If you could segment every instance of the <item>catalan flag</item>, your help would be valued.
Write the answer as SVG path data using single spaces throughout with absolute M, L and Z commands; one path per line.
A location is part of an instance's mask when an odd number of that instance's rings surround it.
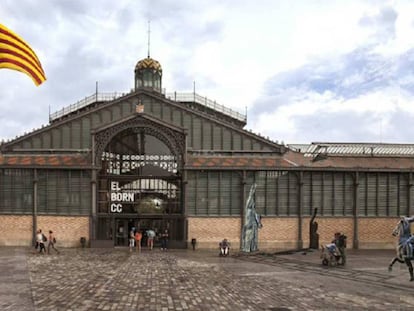
M 0 68 L 6 68 L 20 71 L 28 75 L 34 82 L 37 86 L 46 80 L 45 74 L 38 58 L 32 49 L 23 39 L 0 23 Z

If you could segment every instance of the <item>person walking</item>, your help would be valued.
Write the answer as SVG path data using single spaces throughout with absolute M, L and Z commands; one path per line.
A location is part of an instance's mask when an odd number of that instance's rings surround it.
M 135 234 L 136 251 L 141 252 L 141 246 L 142 234 L 138 229 Z
M 168 242 L 168 238 L 169 236 L 168 231 L 169 230 L 165 229 L 164 233 L 161 234 L 161 250 L 167 251 L 165 250 L 167 250 Z
M 131 231 L 129 233 L 129 249 L 131 253 L 132 251 L 132 250 L 134 247 L 135 237 L 135 233 L 133 229 L 131 229 Z
M 59 254 L 60 252 L 55 247 L 56 241 L 56 237 L 54 235 L 52 230 L 49 230 L 48 244 L 47 253 L 50 254 L 50 248 L 52 248 L 56 251 L 55 252 Z
M 36 253 L 40 247 L 40 242 L 41 238 L 40 229 L 38 229 L 37 231 L 36 229 L 35 242 L 35 247 L 34 245 L 35 250 L 34 253 Z M 40 237 L 39 235 L 40 233 Z
M 47 240 L 47 239 L 44 234 L 43 234 L 41 229 L 39 229 L 37 230 L 36 239 L 36 249 L 39 248 L 39 253 L 46 253 L 46 249 L 44 244 Z
M 156 235 L 155 231 L 151 229 L 150 229 L 146 231 L 147 235 L 147 247 L 151 250 L 153 249 L 154 239 Z

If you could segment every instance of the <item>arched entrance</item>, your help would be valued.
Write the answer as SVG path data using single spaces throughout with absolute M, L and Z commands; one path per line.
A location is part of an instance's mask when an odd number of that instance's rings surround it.
M 143 245 L 146 241 L 146 230 L 153 229 L 158 235 L 167 229 L 170 237 L 170 247 L 185 247 L 186 236 L 184 211 L 183 206 L 183 188 L 182 177 L 183 157 L 185 137 L 183 133 L 177 132 L 150 120 L 140 117 L 136 117 L 121 124 L 104 130 L 96 134 L 97 146 L 96 151 L 97 163 L 100 167 L 97 177 L 97 199 L 96 236 L 98 240 L 111 240 L 114 246 L 127 246 L 129 233 L 131 230 L 143 232 Z

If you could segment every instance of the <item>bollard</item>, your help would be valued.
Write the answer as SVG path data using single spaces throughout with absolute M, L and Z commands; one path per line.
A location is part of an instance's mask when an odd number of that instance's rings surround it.
M 81 247 L 84 248 L 85 248 L 86 242 L 86 238 L 85 237 L 81 237 L 80 239 Z

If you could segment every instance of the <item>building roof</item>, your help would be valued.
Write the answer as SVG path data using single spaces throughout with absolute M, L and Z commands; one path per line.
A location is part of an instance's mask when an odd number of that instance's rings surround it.
M 188 156 L 187 159 L 186 167 L 190 169 L 210 168 L 211 169 L 215 168 L 220 169 L 232 169 L 236 168 L 251 169 L 258 169 L 262 168 L 267 169 L 274 169 L 291 167 L 295 167 L 295 164 L 286 159 L 282 156 Z
M 414 156 L 410 157 L 378 156 L 334 156 L 306 157 L 301 153 L 293 151 L 288 151 L 282 155 L 272 154 L 252 154 L 222 155 L 216 154 L 204 155 L 190 154 L 187 156 L 186 169 L 253 169 L 276 170 L 280 169 L 341 170 L 360 170 L 364 171 L 377 170 L 414 170 Z M 35 155 L 31 154 L 0 154 L 0 167 L 37 167 L 88 168 L 92 166 L 89 153 L 80 153 L 76 154 L 39 154 Z
M 414 155 L 410 157 L 380 156 L 365 155 L 341 156 L 331 156 L 327 155 L 315 157 L 307 157 L 302 153 L 290 150 L 282 155 L 245 155 L 247 156 L 237 155 L 233 156 L 229 155 L 188 155 L 187 160 L 186 167 L 190 169 L 232 169 L 236 168 L 251 169 L 299 169 L 304 170 L 308 169 L 313 170 L 363 170 L 367 171 L 374 170 L 414 170 Z
M 289 147 L 294 150 L 303 153 L 307 157 L 314 157 L 321 154 L 328 155 L 339 155 L 343 156 L 354 155 L 392 156 L 414 156 L 414 144 L 400 144 L 378 143 L 342 143 L 320 142 L 313 142 L 310 144 L 290 144 Z
M 148 56 L 148 57 L 141 60 L 137 62 L 135 69 L 136 70 L 152 69 L 153 70 L 158 71 L 161 73 L 162 73 L 162 69 L 161 65 L 158 61 L 153 59 Z
M 14 167 L 12 168 L 21 167 L 60 167 L 77 168 L 75 167 L 83 168 L 90 167 L 91 165 L 89 157 L 89 154 L 63 154 L 37 155 L 29 154 L 31 155 L 19 154 L 20 155 L 12 154 L 0 154 L 0 167 Z
M 364 170 L 413 170 L 414 166 L 414 155 L 401 157 L 390 155 L 361 154 L 347 155 L 339 155 L 319 154 L 315 156 L 306 156 L 302 153 L 290 151 L 283 155 L 286 159 L 297 165 L 297 167 L 316 169 L 341 169 Z

